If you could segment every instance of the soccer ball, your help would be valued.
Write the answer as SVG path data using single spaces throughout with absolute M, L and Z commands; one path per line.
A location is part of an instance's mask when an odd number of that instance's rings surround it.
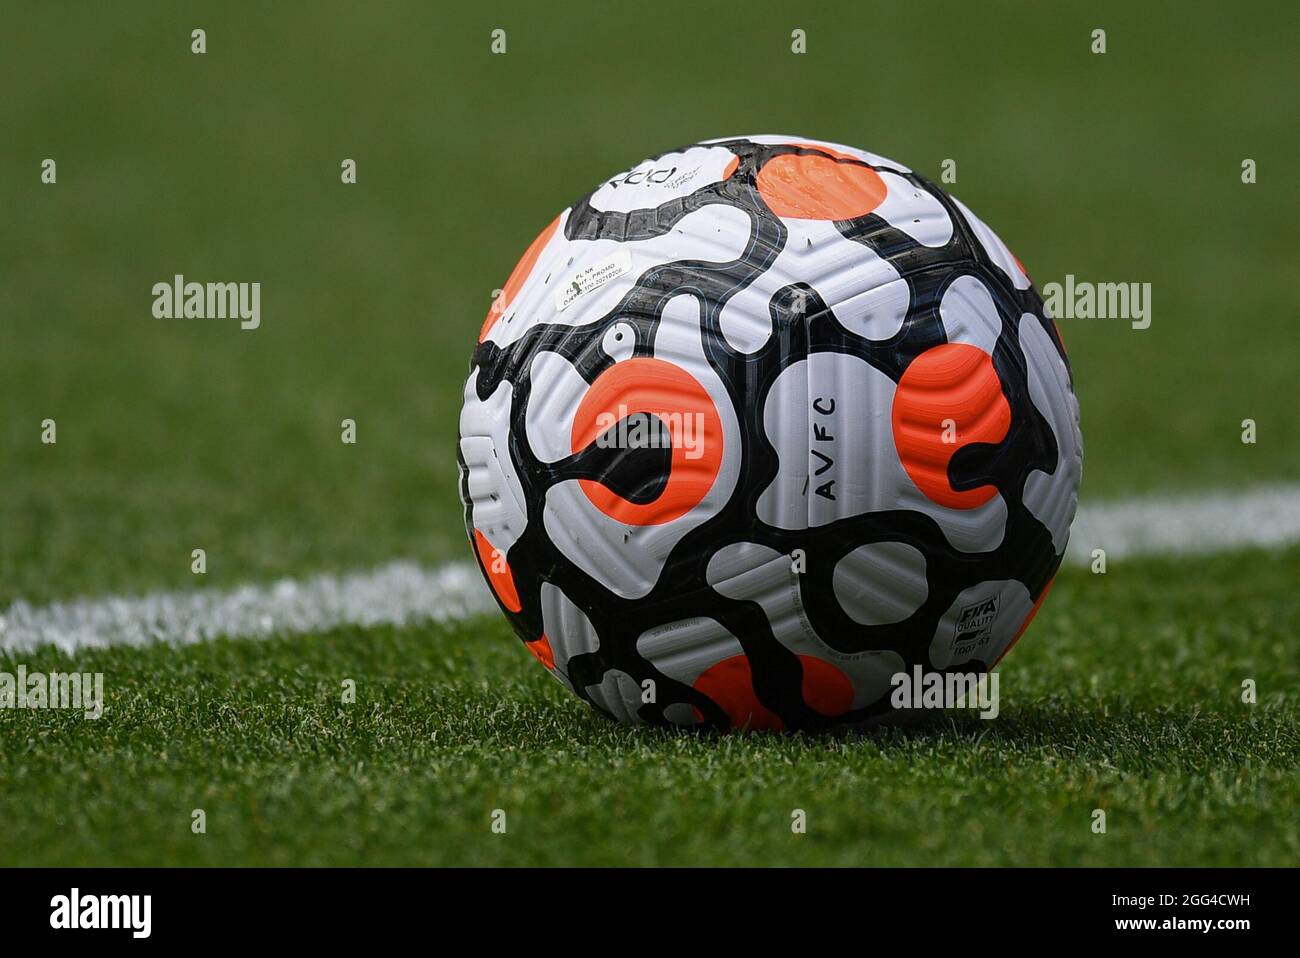
M 891 716 L 891 677 L 910 671 L 984 673 L 1015 643 L 1043 601 L 1063 555 L 1076 506 L 1082 459 L 1077 406 L 1064 347 L 1023 267 L 996 235 L 964 205 L 906 167 L 859 149 L 795 137 L 762 135 L 703 142 L 654 157 L 610 179 L 557 216 L 528 247 L 490 308 L 472 358 L 459 427 L 460 487 L 469 535 L 485 577 L 525 646 L 558 680 L 598 710 L 623 721 L 719 728 L 813 729 L 878 722 Z

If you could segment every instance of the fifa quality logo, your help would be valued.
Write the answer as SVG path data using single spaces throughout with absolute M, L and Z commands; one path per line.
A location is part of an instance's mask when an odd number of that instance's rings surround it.
M 993 624 L 997 616 L 1000 594 L 964 607 L 959 614 L 954 632 L 953 649 L 958 656 L 970 656 L 983 648 L 991 637 Z

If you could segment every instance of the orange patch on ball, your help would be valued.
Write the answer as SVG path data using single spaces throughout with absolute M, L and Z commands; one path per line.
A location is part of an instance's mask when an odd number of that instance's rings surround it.
M 512 271 L 500 293 L 493 302 L 486 317 L 479 336 L 479 342 L 484 342 L 494 322 L 505 312 L 524 285 L 543 250 L 555 232 L 560 222 L 560 214 L 554 219 L 531 243 Z
M 909 477 L 928 498 L 945 507 L 966 509 L 980 507 L 998 493 L 995 486 L 988 484 L 960 492 L 951 486 L 947 472 L 952 458 L 959 449 L 972 443 L 996 444 L 1006 437 L 1012 416 L 990 355 L 970 344 L 950 343 L 933 347 L 916 357 L 905 371 L 897 387 L 892 408 L 892 429 L 898 455 Z
M 504 606 L 511 612 L 519 612 L 522 608 L 511 570 L 502 553 L 495 549 L 480 530 L 474 529 L 474 539 L 476 550 L 486 572 L 490 585 Z
M 808 148 L 824 151 L 817 154 L 785 154 L 774 157 L 764 164 L 757 177 L 757 186 L 764 203 L 778 216 L 791 219 L 848 220 L 871 213 L 884 201 L 888 191 L 886 184 L 877 173 L 854 158 L 826 155 L 834 152 L 818 146 Z
M 755 730 L 780 730 L 784 728 L 782 720 L 759 702 L 753 688 L 751 668 L 747 657 L 742 654 L 719 661 L 704 671 L 694 683 L 694 688 L 715 702 L 727 715 L 733 728 Z M 702 721 L 704 716 L 697 711 L 697 715 Z

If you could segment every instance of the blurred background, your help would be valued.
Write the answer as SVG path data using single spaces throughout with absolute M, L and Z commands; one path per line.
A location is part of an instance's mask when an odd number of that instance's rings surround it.
M 1124 320 L 1062 320 L 1081 401 L 1086 450 L 1084 501 L 1146 491 L 1253 483 L 1297 474 L 1295 286 L 1297 195 L 1290 169 L 1299 151 L 1294 8 L 1288 3 L 843 3 L 835 10 L 759 0 L 740 5 L 663 1 L 568 10 L 530 3 L 6 4 L 0 34 L 0 411 L 0 602 L 190 586 L 189 550 L 208 550 L 207 586 L 375 564 L 400 556 L 431 562 L 467 556 L 456 493 L 454 447 L 463 374 L 491 297 L 535 233 L 574 198 L 646 156 L 701 139 L 744 133 L 788 133 L 864 146 L 938 180 L 943 159 L 956 160 L 955 193 L 1003 235 L 1036 281 L 1151 282 L 1153 325 L 1137 332 Z M 151 286 L 181 273 L 189 280 L 262 283 L 261 328 L 242 332 L 234 321 L 154 319 Z M 1257 420 L 1259 444 L 1240 443 L 1240 421 Z M 57 421 L 57 447 L 38 442 L 43 419 Z M 357 446 L 339 442 L 342 419 L 357 421 Z M 1257 160 L 1259 183 L 1242 185 L 1242 159 Z M 57 184 L 40 183 L 42 159 L 57 160 Z M 339 182 L 344 158 L 357 161 L 357 184 Z M 1090 52 L 1092 29 L 1106 29 L 1107 53 Z M 807 54 L 791 53 L 791 30 L 806 30 Z M 491 32 L 505 29 L 507 53 L 490 54 Z M 207 53 L 191 53 L 192 29 L 206 30 Z

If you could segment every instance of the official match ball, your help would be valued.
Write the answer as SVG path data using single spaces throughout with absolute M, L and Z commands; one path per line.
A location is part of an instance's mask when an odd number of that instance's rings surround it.
M 908 672 L 984 674 L 1016 643 L 1042 602 L 1062 559 L 1076 506 L 1082 459 L 1077 407 L 1066 350 L 1023 266 L 989 227 L 958 201 L 909 168 L 864 150 L 796 137 L 763 135 L 709 141 L 655 156 L 607 180 L 555 217 L 528 246 L 487 313 L 472 359 L 459 426 L 460 487 L 469 537 L 488 584 L 523 644 L 555 678 L 600 712 L 626 722 L 725 729 L 819 729 L 891 719 L 894 677 Z

